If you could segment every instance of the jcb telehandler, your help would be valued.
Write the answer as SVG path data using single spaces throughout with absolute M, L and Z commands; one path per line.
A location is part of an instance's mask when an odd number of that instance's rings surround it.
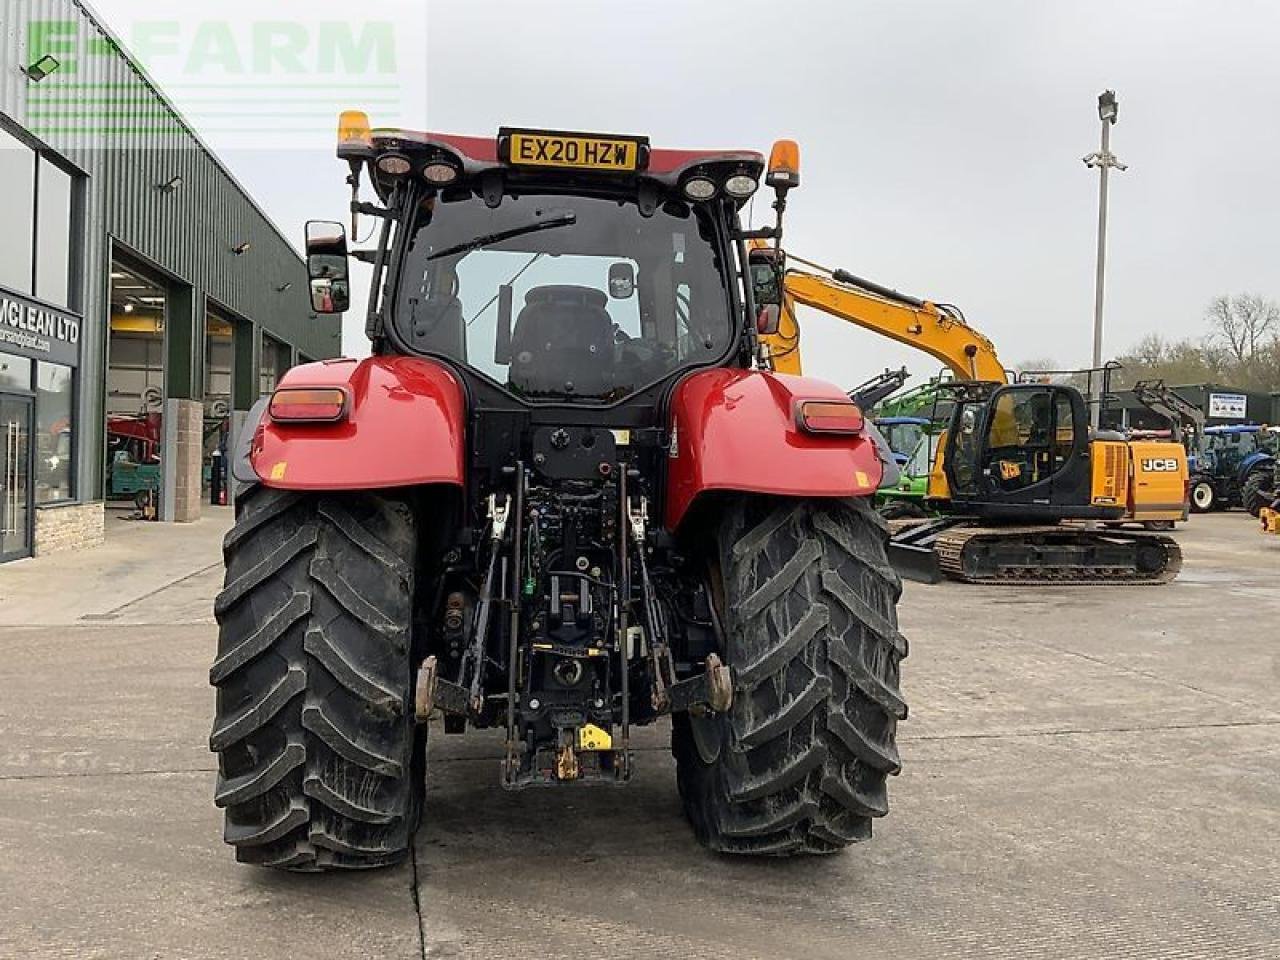
M 442 715 L 445 734 L 489 726 L 505 731 L 504 787 L 624 784 L 632 776 L 631 729 L 671 714 L 679 791 L 696 836 L 711 849 L 750 854 L 828 853 L 870 836 L 872 819 L 886 814 L 886 777 L 900 769 L 894 730 L 907 711 L 897 681 L 907 645 L 896 624 L 900 582 L 886 559 L 886 529 L 870 506 L 883 466 L 857 407 L 834 384 L 772 373 L 760 361 L 759 336 L 777 326 L 778 308 L 757 308 L 745 242 L 781 229 L 743 230 L 738 213 L 763 176 L 781 201 L 800 176 L 795 144 L 780 140 L 767 167 L 758 152 L 657 150 L 646 138 L 506 128 L 487 138 L 371 129 L 363 113 L 342 117 L 339 155 L 350 164 L 353 191 L 368 176 L 377 200 L 353 200 L 353 212 L 380 221 L 376 250 L 354 252 L 374 266 L 367 326 L 373 356 L 297 366 L 251 414 L 236 455 L 237 523 L 225 540 L 226 584 L 218 599 L 217 708 L 210 745 L 220 758 L 215 802 L 226 810 L 225 837 L 242 861 L 296 870 L 372 867 L 403 859 L 422 811 L 427 717 Z M 307 228 L 313 307 L 340 312 L 350 299 L 344 226 L 316 222 Z

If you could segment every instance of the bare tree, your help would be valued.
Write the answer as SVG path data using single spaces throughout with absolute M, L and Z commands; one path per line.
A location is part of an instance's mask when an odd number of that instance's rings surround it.
M 1129 386 L 1138 379 L 1161 377 L 1171 384 L 1219 383 L 1252 390 L 1274 390 L 1280 387 L 1280 304 L 1255 294 L 1225 295 L 1215 298 L 1204 312 L 1210 333 L 1201 339 L 1167 340 L 1154 333 L 1145 335 L 1128 351 L 1116 359 L 1125 367 L 1114 385 Z
M 1049 356 L 1043 356 L 1022 362 L 1015 368 L 1019 371 L 1037 372 L 1054 371 L 1062 369 L 1057 360 Z
M 1234 297 L 1227 295 L 1216 297 L 1209 305 L 1205 316 L 1211 327 L 1210 337 L 1227 348 L 1231 358 L 1239 367 L 1249 368 L 1280 334 L 1280 304 L 1255 294 L 1242 294 Z
M 1167 360 L 1169 349 L 1162 337 L 1157 333 L 1149 333 L 1141 338 L 1138 342 L 1121 361 L 1126 366 L 1136 366 L 1142 368 L 1156 368 Z

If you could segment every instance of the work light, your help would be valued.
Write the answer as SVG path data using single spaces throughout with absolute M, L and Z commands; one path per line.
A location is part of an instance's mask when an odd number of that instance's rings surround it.
M 744 199 L 751 196 L 757 188 L 758 184 L 756 180 L 750 176 L 743 174 L 739 174 L 729 177 L 724 184 L 725 192 L 736 199 Z
M 443 162 L 434 162 L 426 166 L 423 171 L 423 176 L 428 182 L 438 186 L 445 186 L 455 181 L 458 176 L 458 169 L 451 164 Z
M 715 182 L 704 176 L 695 176 L 684 182 L 682 190 L 687 198 L 694 201 L 703 201 L 708 200 L 715 196 L 717 189 Z
M 412 166 L 410 160 L 402 154 L 387 153 L 378 159 L 377 166 L 380 171 L 388 175 L 397 176 L 403 175 L 409 172 Z

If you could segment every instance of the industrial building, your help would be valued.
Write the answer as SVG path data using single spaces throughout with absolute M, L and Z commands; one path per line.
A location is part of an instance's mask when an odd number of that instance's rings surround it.
M 156 512 L 163 521 L 197 519 L 212 482 L 214 457 L 228 447 L 240 415 L 293 364 L 334 356 L 340 351 L 340 320 L 311 313 L 305 267 L 299 254 L 92 11 L 74 0 L 0 1 L 0 180 L 4 185 L 4 226 L 0 236 L 0 562 L 99 542 L 109 517 Z M 111 112 L 86 110 L 82 105 L 107 100 Z
M 1190 404 L 1202 410 L 1207 425 L 1213 426 L 1250 423 L 1280 423 L 1280 393 L 1258 392 L 1222 384 L 1189 384 L 1170 387 Z M 1104 420 L 1107 425 L 1117 429 L 1167 429 L 1169 425 L 1162 416 L 1145 407 L 1130 390 L 1115 391 L 1114 399 L 1108 406 Z

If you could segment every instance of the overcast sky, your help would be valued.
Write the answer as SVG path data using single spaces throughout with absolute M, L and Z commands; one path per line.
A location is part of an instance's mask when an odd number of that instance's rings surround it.
M 1111 86 L 1121 101 L 1111 148 L 1130 168 L 1112 177 L 1105 353 L 1113 356 L 1151 330 L 1173 337 L 1201 335 L 1204 306 L 1216 294 L 1251 291 L 1280 299 L 1280 126 L 1275 119 L 1280 81 L 1280 5 L 1260 0 L 1105 2 L 1013 0 L 758 2 L 754 0 L 644 0 L 632 3 L 557 0 L 430 3 L 371 0 L 357 10 L 375 18 L 395 7 L 403 25 L 395 67 L 402 97 L 372 120 L 460 133 L 493 134 L 503 123 L 646 134 L 660 146 L 752 148 L 766 152 L 775 137 L 792 137 L 802 145 L 803 184 L 789 205 L 788 247 L 794 252 L 923 297 L 956 303 L 996 343 L 1007 366 L 1043 358 L 1083 366 L 1090 354 L 1098 179 L 1080 160 L 1098 145 L 1096 95 Z M 326 147 L 280 151 L 281 138 L 248 144 L 204 124 L 206 135 L 271 216 L 294 238 L 308 217 L 344 218 L 343 167 Z M 937 369 L 925 356 L 815 314 L 803 317 L 805 369 L 848 386 L 889 365 L 906 365 L 922 380 Z M 320 0 L 249 4 L 237 14 L 234 1 L 215 15 L 290 18 L 303 24 L 349 19 L 353 6 Z M 93 0 L 93 5 L 128 42 L 135 23 L 157 17 L 152 0 Z M 310 98 L 309 106 L 326 115 L 369 94 L 329 90 Z M 147 64 L 184 108 L 181 71 L 172 59 Z M 347 318 L 346 350 L 365 352 L 359 310 Z M 212 13 L 182 5 L 186 43 Z M 769 214 L 763 194 L 754 206 L 757 224 Z

